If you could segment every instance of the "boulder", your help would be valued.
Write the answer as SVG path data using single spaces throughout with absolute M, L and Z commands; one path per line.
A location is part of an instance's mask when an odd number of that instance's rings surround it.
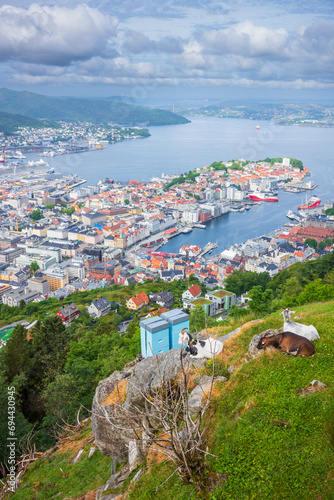
M 157 389 L 164 386 L 167 380 L 174 379 L 180 374 L 183 365 L 186 369 L 191 367 L 198 368 L 202 367 L 207 360 L 190 358 L 187 354 L 185 358 L 181 358 L 181 349 L 173 349 L 168 352 L 149 357 L 126 369 L 120 372 L 115 372 L 109 377 L 101 381 L 96 390 L 92 406 L 92 428 L 97 446 L 102 453 L 119 462 L 127 461 L 129 456 L 129 442 L 138 440 L 134 430 L 136 414 L 134 409 L 138 407 L 138 415 L 140 409 L 147 409 L 147 402 L 144 396 Z M 117 399 L 117 388 L 126 386 L 126 400 Z M 140 455 L 140 450 L 136 450 L 136 464 Z M 130 412 L 133 418 L 131 423 L 127 417 Z M 132 451 L 134 445 L 130 445 Z
M 257 349 L 257 346 L 260 340 L 265 334 L 269 334 L 276 335 L 280 332 L 278 330 L 269 329 L 265 331 L 260 333 L 259 335 L 255 335 L 252 339 L 249 345 L 249 354 L 251 358 L 255 358 L 264 352 L 264 350 Z
M 174 379 L 182 372 L 182 366 L 187 369 L 191 367 L 198 368 L 202 367 L 206 361 L 205 359 L 190 358 L 189 354 L 185 358 L 181 359 L 181 349 L 173 349 L 165 353 L 160 353 L 154 356 L 145 359 L 136 365 L 129 380 L 127 391 L 127 397 L 125 407 L 136 406 L 141 408 L 145 408 L 145 399 L 142 394 L 148 394 L 160 387 L 163 387 L 167 380 Z
M 115 372 L 109 377 L 101 381 L 96 390 L 92 405 L 92 428 L 97 446 L 102 453 L 120 462 L 125 461 L 128 457 L 128 450 L 127 445 L 130 440 L 135 438 L 134 433 L 128 430 L 129 425 L 125 418 L 120 405 L 105 404 L 109 395 L 117 390 L 118 384 L 130 376 L 128 372 Z
M 209 394 L 210 389 L 212 380 L 212 376 L 204 375 L 200 380 L 198 385 L 193 390 L 189 396 L 188 401 L 188 406 L 191 412 L 195 413 L 201 410 L 204 405 L 206 401 L 206 398 Z M 220 376 L 214 378 L 212 387 L 218 381 L 227 381 L 227 378 Z
M 303 388 L 299 388 L 294 391 L 297 395 L 302 396 L 306 396 L 315 392 L 323 391 L 324 390 L 329 388 L 325 383 L 321 382 L 318 380 L 313 380 L 307 387 Z

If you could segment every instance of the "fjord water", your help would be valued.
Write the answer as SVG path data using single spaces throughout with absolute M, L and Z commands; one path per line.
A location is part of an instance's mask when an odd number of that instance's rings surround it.
M 152 137 L 145 139 L 127 140 L 123 142 L 109 145 L 104 150 L 79 154 L 65 155 L 47 159 L 48 164 L 64 174 L 75 173 L 87 180 L 87 184 L 95 184 L 101 179 L 108 177 L 117 181 L 137 180 L 146 181 L 163 173 L 176 174 L 203 167 L 215 161 L 236 159 L 259 160 L 269 157 L 292 157 L 300 159 L 310 169 L 311 177 L 305 178 L 319 185 L 315 190 L 298 194 L 286 193 L 279 190 L 279 203 L 265 203 L 252 207 L 249 211 L 229 213 L 208 223 L 206 229 L 195 229 L 190 233 L 173 238 L 162 248 L 166 251 L 177 251 L 185 243 L 199 244 L 203 246 L 209 241 L 218 243 L 217 253 L 233 244 L 268 233 L 280 227 L 288 220 L 285 215 L 288 210 L 295 211 L 300 203 L 313 194 L 319 196 L 322 201 L 334 200 L 334 128 L 287 126 L 278 126 L 271 122 L 234 119 L 225 119 L 201 117 L 190 117 L 191 124 L 149 128 Z

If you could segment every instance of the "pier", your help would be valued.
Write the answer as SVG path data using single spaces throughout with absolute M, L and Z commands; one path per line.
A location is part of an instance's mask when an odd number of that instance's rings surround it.
M 218 245 L 217 243 L 213 243 L 209 242 L 203 249 L 199 254 L 198 257 L 204 256 L 205 254 L 210 252 L 213 249 L 218 247 Z

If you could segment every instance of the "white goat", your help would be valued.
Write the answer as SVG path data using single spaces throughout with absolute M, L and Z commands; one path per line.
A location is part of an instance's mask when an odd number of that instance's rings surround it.
M 320 337 L 316 329 L 313 325 L 306 325 L 294 322 L 290 320 L 290 315 L 296 312 L 292 311 L 288 308 L 285 308 L 282 312 L 284 320 L 283 332 L 290 332 L 306 338 L 311 341 L 315 340 L 320 338 Z
M 178 344 L 181 345 L 187 344 L 185 351 L 185 353 L 189 352 L 191 358 L 212 358 L 220 353 L 223 349 L 223 343 L 216 339 L 210 337 L 205 340 L 197 340 L 190 334 L 186 328 L 185 328 L 180 331 Z

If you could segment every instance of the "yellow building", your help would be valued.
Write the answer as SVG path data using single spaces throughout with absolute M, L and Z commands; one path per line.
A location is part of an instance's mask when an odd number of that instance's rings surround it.
M 68 282 L 68 275 L 66 271 L 59 269 L 51 268 L 51 269 L 47 271 L 43 277 L 47 279 L 49 282 L 51 291 L 54 291 L 64 287 Z
M 149 304 L 149 300 L 145 292 L 143 292 L 139 294 L 130 298 L 126 303 L 126 307 L 131 310 L 138 310 L 143 308 L 144 307 Z

